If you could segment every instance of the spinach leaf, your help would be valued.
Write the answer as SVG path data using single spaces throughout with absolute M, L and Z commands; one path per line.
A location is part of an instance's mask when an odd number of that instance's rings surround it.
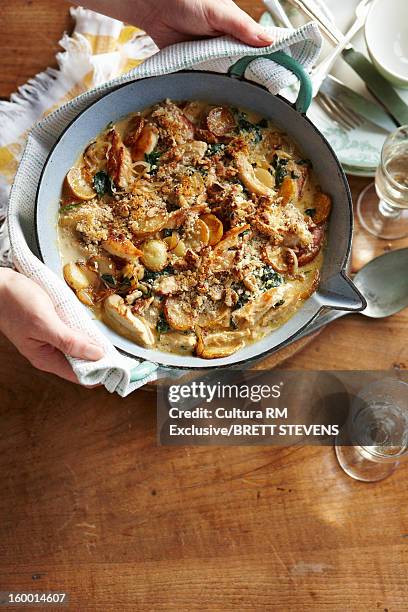
M 280 158 L 277 154 L 274 154 L 271 164 L 275 171 L 275 186 L 279 188 L 282 184 L 283 180 L 289 174 L 286 168 L 288 163 L 288 159 L 284 158 Z
M 266 120 L 261 120 L 258 124 L 254 124 L 249 121 L 246 114 L 237 110 L 236 114 L 237 126 L 237 132 L 245 131 L 253 134 L 254 143 L 259 143 L 262 139 L 262 128 L 267 126 L 267 122 L 265 123 Z
M 106 285 L 110 288 L 116 288 L 117 282 L 116 278 L 113 275 L 109 274 L 102 274 L 101 277 L 101 279 L 104 283 Z
M 100 171 L 94 175 L 93 180 L 93 187 L 99 198 L 106 194 L 110 195 L 114 194 L 116 190 L 113 179 L 104 171 Z
M 313 218 L 316 212 L 316 209 L 314 208 L 309 208 L 311 209 L 307 209 L 304 211 L 306 215 L 312 218 Z
M 283 277 L 278 273 L 270 266 L 263 267 L 263 272 L 261 280 L 262 285 L 264 290 L 277 287 L 283 283 L 284 281 Z
M 304 159 L 300 159 L 296 161 L 296 164 L 302 166 L 302 165 L 306 165 L 310 167 L 313 165 L 310 159 L 306 159 L 306 158 Z
M 83 200 L 82 202 L 74 202 L 60 207 L 60 213 L 62 213 L 67 212 L 84 204 Z
M 159 318 L 156 325 L 156 328 L 159 334 L 165 333 L 169 331 L 170 327 L 163 313 L 160 313 Z
M 170 266 L 167 266 L 167 267 L 160 271 L 154 272 L 156 271 L 152 271 L 145 269 L 144 275 L 142 281 L 152 285 L 154 281 L 162 275 L 166 275 L 166 276 L 174 273 L 174 269 Z
M 222 143 L 213 143 L 208 145 L 205 156 L 211 156 L 223 152 L 226 146 Z
M 154 151 L 150 153 L 145 153 L 144 157 L 146 162 L 150 164 L 150 173 L 154 173 L 158 170 L 160 163 L 159 165 L 159 160 L 161 156 L 161 152 L 157 151 Z

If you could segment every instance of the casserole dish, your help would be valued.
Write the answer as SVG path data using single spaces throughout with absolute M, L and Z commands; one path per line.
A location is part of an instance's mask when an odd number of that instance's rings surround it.
M 36 206 L 36 226 L 39 249 L 43 262 L 62 278 L 62 265 L 57 243 L 57 221 L 61 186 L 68 171 L 86 145 L 108 125 L 133 112 L 142 110 L 166 98 L 177 100 L 204 100 L 212 104 L 238 105 L 267 118 L 296 142 L 304 155 L 311 160 L 322 190 L 330 194 L 333 204 L 320 287 L 295 315 L 281 327 L 259 341 L 228 357 L 213 359 L 210 363 L 205 359 L 168 353 L 141 347 L 117 333 L 97 319 L 96 323 L 115 346 L 131 355 L 167 366 L 198 368 L 228 366 L 257 358 L 288 343 L 314 319 L 323 308 L 332 308 L 358 311 L 365 307 L 364 300 L 346 275 L 345 271 L 350 253 L 352 230 L 352 204 L 346 178 L 329 144 L 304 115 L 311 98 L 308 78 L 301 67 L 282 53 L 266 56 L 293 70 L 301 80 L 301 87 L 295 108 L 280 96 L 273 96 L 265 89 L 241 78 L 247 66 L 254 58 L 243 58 L 232 67 L 229 75 L 191 71 L 138 80 L 121 86 L 106 95 L 83 111 L 65 130 L 52 150 L 44 167 L 38 188 Z

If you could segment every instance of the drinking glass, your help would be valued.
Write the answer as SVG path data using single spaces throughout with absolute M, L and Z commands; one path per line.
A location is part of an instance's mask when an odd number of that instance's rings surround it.
M 345 472 L 354 479 L 367 482 L 379 481 L 391 474 L 399 464 L 401 459 L 408 455 L 408 383 L 395 379 L 385 379 L 366 386 L 356 397 L 352 404 L 348 420 L 337 437 L 335 443 L 335 451 L 340 465 Z
M 367 231 L 380 238 L 391 240 L 408 236 L 408 125 L 401 127 L 387 137 L 382 149 L 381 161 L 376 173 L 375 183 L 368 185 L 360 194 L 357 204 L 357 211 L 360 222 Z

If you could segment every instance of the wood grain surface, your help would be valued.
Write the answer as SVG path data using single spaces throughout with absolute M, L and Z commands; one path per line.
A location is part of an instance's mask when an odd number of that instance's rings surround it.
M 402 467 L 390 478 L 374 485 L 354 482 L 340 471 L 331 448 L 165 448 L 156 446 L 155 394 L 141 390 L 123 401 L 101 389 L 89 391 L 34 370 L 6 340 L 0 338 L 0 591 L 64 591 L 70 594 L 70 611 L 267 610 L 371 611 L 394 612 L 407 610 L 408 543 L 407 468 Z M 285 369 L 385 369 L 407 367 L 408 311 L 383 321 L 372 321 L 354 314 L 334 323 L 305 348 L 285 361 Z M 55 62 L 58 38 L 71 25 L 67 5 L 55 0 L 2 0 L 0 8 L 0 96 L 5 97 L 31 76 Z M 408 245 L 407 240 L 389 245 L 357 230 L 353 254 L 353 270 L 384 250 Z M 260 1 L 245 0 L 239 3 L 257 18 L 263 10 Z M 354 197 L 367 182 L 363 179 L 350 179 Z

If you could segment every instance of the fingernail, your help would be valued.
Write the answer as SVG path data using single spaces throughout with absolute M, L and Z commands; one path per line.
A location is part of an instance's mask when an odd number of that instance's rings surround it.
M 86 346 L 86 347 L 84 351 L 83 356 L 84 359 L 88 359 L 94 361 L 101 359 L 103 357 L 104 353 L 103 349 L 98 345 L 91 343 Z
M 268 44 L 272 44 L 274 41 L 273 35 L 265 29 L 263 29 L 258 33 L 257 37 L 260 41 Z

